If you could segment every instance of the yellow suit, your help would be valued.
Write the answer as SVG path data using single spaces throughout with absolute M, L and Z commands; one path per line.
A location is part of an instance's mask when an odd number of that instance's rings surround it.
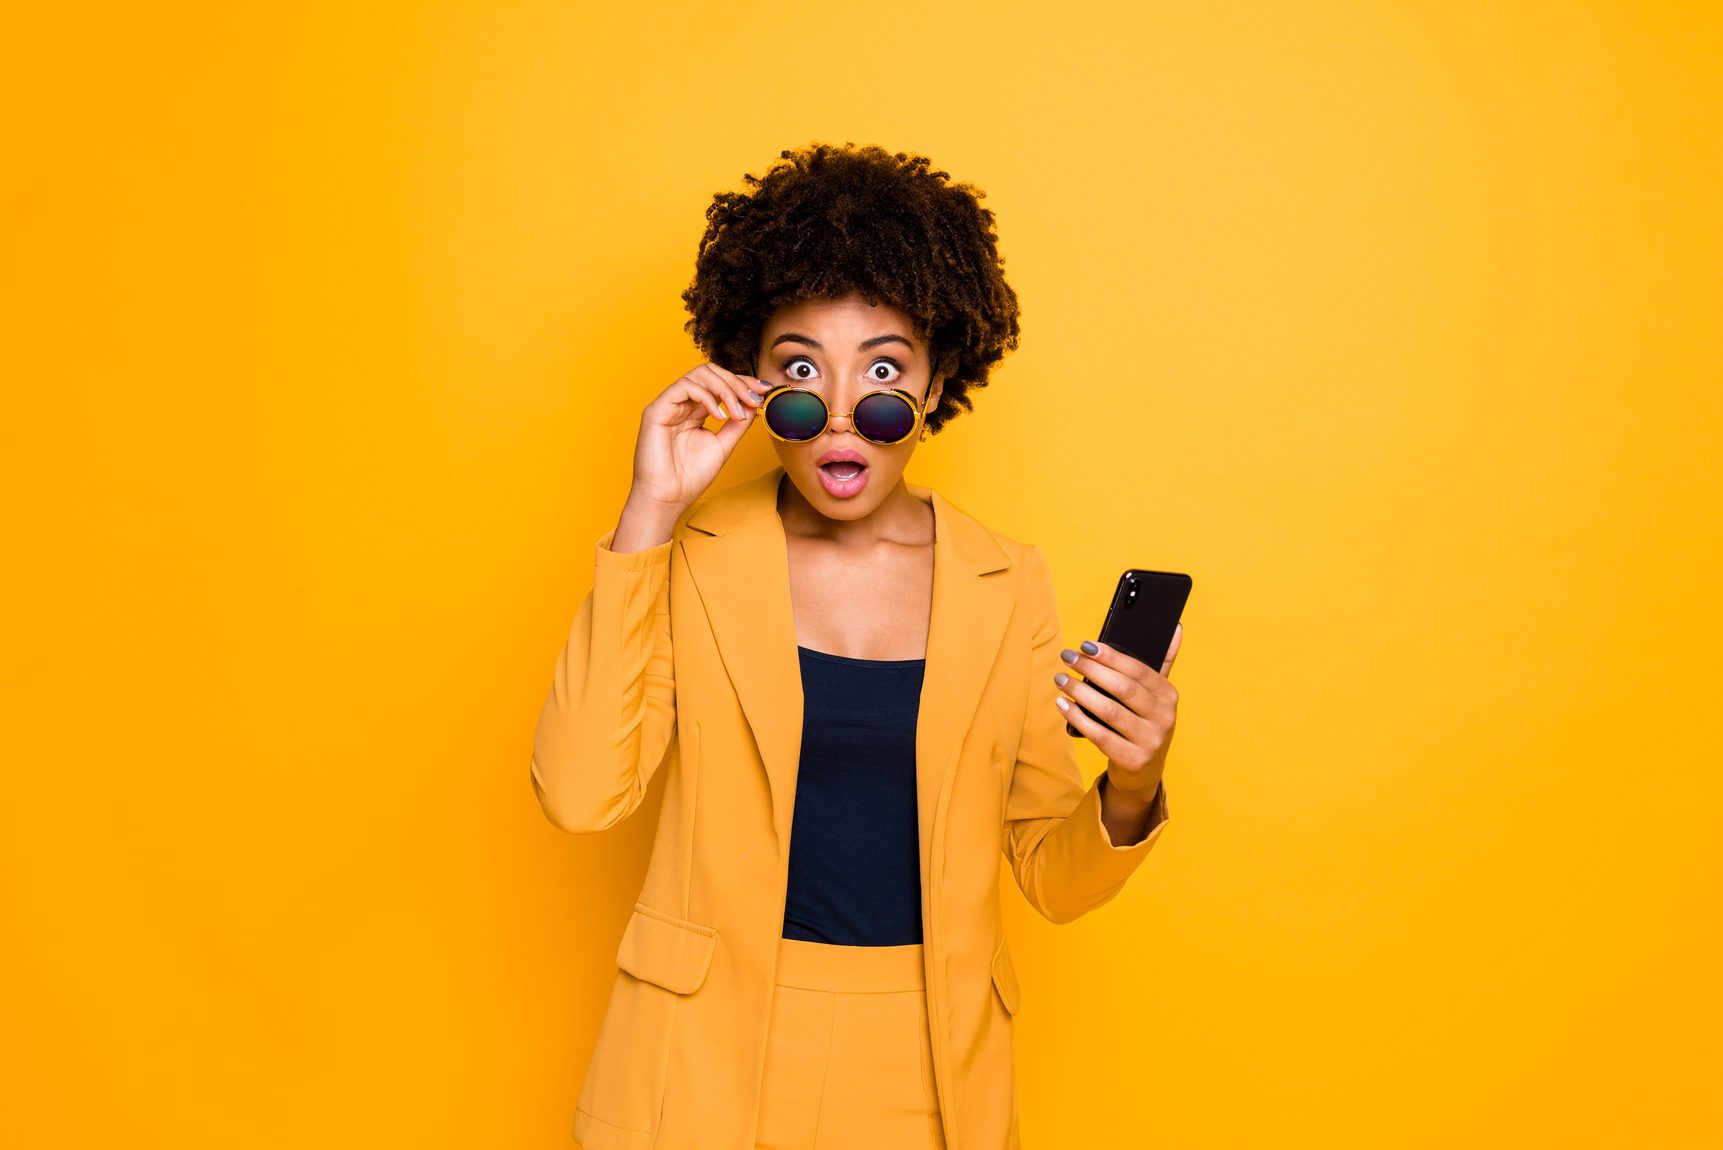
M 750 1150 L 754 1134 L 785 894 L 803 709 L 783 525 L 775 510 L 782 466 L 701 499 L 684 514 L 670 541 L 638 552 L 611 552 L 612 531 L 596 540 L 594 585 L 577 612 L 536 731 L 531 773 L 535 794 L 552 823 L 575 834 L 601 831 L 633 813 L 658 769 L 669 773 L 647 875 L 617 953 L 617 974 L 576 1109 L 572 1133 L 586 1150 Z M 999 901 L 1001 855 L 1030 904 L 1051 922 L 1068 922 L 1112 899 L 1158 839 L 1168 817 L 1163 786 L 1145 840 L 1115 848 L 1100 819 L 1104 772 L 1086 789 L 1055 696 L 1062 644 L 1054 588 L 1042 551 L 987 529 L 930 488 L 908 485 L 935 515 L 933 592 L 916 742 L 925 973 L 937 1093 L 949 1150 L 1013 1150 L 1018 1144 L 1012 1029 L 1020 992 L 1002 929 Z

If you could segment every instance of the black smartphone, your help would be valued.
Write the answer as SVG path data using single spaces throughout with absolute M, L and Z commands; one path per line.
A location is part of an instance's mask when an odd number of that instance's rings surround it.
M 1137 659 L 1159 671 L 1170 649 L 1173 637 L 1193 585 L 1193 579 L 1187 574 L 1127 568 L 1120 577 L 1098 637 L 1099 641 Z M 1086 680 L 1089 686 L 1108 698 L 1114 697 L 1097 683 Z M 1081 737 L 1083 733 L 1067 721 L 1067 734 Z M 1084 714 L 1093 719 L 1094 715 L 1078 703 Z

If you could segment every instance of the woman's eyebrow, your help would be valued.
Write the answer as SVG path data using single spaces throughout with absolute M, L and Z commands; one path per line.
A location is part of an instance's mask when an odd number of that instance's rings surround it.
M 857 350 L 862 351 L 893 341 L 901 343 L 913 351 L 915 346 L 903 336 L 893 333 L 889 333 L 868 339 L 858 345 Z M 785 333 L 778 336 L 770 346 L 774 348 L 784 342 L 799 342 L 817 350 L 825 350 L 821 344 L 809 337 L 796 333 Z

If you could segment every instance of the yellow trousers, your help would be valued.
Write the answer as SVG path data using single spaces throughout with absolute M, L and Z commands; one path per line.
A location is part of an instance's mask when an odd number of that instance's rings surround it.
M 765 1072 L 758 1119 L 757 1150 L 844 1150 L 885 1147 L 897 1150 L 941 1150 L 945 1147 L 935 1088 L 921 944 L 890 946 L 845 946 L 780 938 L 778 972 L 769 1025 Z

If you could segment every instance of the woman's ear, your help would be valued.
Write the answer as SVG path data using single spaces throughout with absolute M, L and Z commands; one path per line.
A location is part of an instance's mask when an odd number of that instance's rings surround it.
M 958 357 L 953 353 L 941 353 L 934 360 L 934 368 L 932 374 L 932 383 L 928 391 L 925 407 L 927 411 L 935 410 L 938 406 L 945 382 L 956 369 Z
M 928 436 L 926 417 L 938 408 L 943 389 L 944 379 L 942 375 L 936 374 L 928 391 L 923 407 L 923 414 L 918 435 L 919 440 L 926 440 Z

